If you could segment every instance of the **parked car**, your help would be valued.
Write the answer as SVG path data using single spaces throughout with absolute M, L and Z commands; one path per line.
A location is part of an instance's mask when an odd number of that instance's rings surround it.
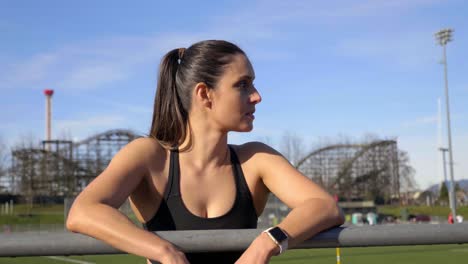
M 431 221 L 431 219 L 429 215 L 420 214 L 418 215 L 410 215 L 409 217 L 409 221 L 411 222 L 420 223 L 424 222 L 426 223 Z
M 385 214 L 379 213 L 377 218 L 377 222 L 378 224 L 382 224 L 395 223 L 396 221 L 396 217 L 390 214 Z

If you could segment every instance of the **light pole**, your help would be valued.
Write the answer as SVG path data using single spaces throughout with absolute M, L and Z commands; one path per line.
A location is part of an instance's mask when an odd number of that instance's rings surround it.
M 448 148 L 446 148 L 440 147 L 439 149 L 442 153 L 443 163 L 443 167 L 444 179 L 443 183 L 447 189 L 448 191 L 449 187 L 447 185 L 448 181 L 447 183 L 447 176 L 446 161 L 446 157 L 445 153 L 448 152 Z
M 45 97 L 46 95 L 46 119 L 45 117 L 46 123 L 46 140 L 48 141 L 46 145 L 46 150 L 49 151 L 50 151 L 50 147 L 51 135 L 51 121 L 52 109 L 52 105 L 51 100 L 54 93 L 54 90 L 49 89 L 45 89 L 44 92 Z
M 449 108 L 449 99 L 448 86 L 447 69 L 446 44 L 452 40 L 452 36 L 453 29 L 448 28 L 438 31 L 435 35 L 436 39 L 443 48 L 443 60 L 444 68 L 445 88 L 446 106 L 447 124 L 448 146 L 449 157 L 450 179 L 450 186 L 449 193 L 450 205 L 452 213 L 453 219 L 457 218 L 456 217 L 456 200 L 454 188 L 455 188 L 454 178 L 453 163 L 453 153 L 451 137 L 450 113 Z
M 442 153 L 443 160 L 443 164 L 444 180 L 444 185 L 447 181 L 447 177 L 446 162 L 446 158 L 445 153 L 450 149 L 441 147 L 439 149 Z

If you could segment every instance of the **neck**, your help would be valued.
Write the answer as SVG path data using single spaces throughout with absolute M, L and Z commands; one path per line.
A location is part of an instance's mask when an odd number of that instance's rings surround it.
M 226 165 L 228 161 L 229 151 L 227 144 L 227 133 L 215 129 L 206 122 L 199 122 L 195 120 L 193 122 L 189 121 L 187 128 L 187 135 L 184 141 L 180 146 L 181 153 L 180 154 L 189 160 L 198 167 L 206 167 Z

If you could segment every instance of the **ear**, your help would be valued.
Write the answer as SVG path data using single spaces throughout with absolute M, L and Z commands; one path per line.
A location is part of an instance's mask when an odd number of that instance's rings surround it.
M 206 107 L 211 108 L 212 104 L 212 94 L 211 89 L 209 89 L 205 83 L 197 83 L 195 87 L 195 96 L 197 101 L 201 103 L 200 104 Z

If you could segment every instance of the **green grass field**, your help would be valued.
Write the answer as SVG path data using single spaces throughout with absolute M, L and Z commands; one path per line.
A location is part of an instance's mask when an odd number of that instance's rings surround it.
M 403 208 L 407 208 L 408 214 L 416 215 L 421 214 L 432 216 L 438 216 L 446 218 L 450 212 L 450 208 L 441 206 L 408 206 L 404 207 L 396 206 L 392 206 L 386 205 L 388 206 L 378 206 L 378 212 L 380 213 L 393 215 L 399 217 Z M 462 215 L 464 219 L 468 219 L 468 206 L 457 206 L 457 214 Z
M 468 259 L 468 244 L 466 245 L 450 245 L 416 246 L 380 247 L 358 248 L 341 248 L 341 264 L 348 264 L 423 264 L 456 263 L 465 263 Z M 76 263 L 87 264 L 91 263 L 104 264 L 110 263 L 117 264 L 145 263 L 144 259 L 130 255 L 102 255 L 100 256 L 94 256 L 50 257 L 32 257 L 10 258 L 0 258 L 0 264 L 39 264 L 44 263 L 57 264 Z M 292 250 L 287 252 L 282 256 L 273 258 L 271 263 L 276 264 L 303 264 L 307 263 L 320 264 L 332 264 L 336 263 L 335 249 L 311 249 L 309 250 Z
M 34 205 L 33 207 L 23 204 L 15 205 L 14 213 L 11 215 L 0 215 L 0 225 L 18 225 L 33 224 L 37 225 L 44 224 L 64 224 L 63 205 Z M 400 218 L 401 210 L 406 207 L 407 212 L 414 215 L 423 214 L 431 216 L 437 216 L 446 219 L 450 211 L 449 207 L 435 206 L 430 207 L 428 206 L 406 206 L 408 207 L 392 206 L 387 205 L 385 206 L 378 206 L 378 212 L 380 213 L 393 215 Z M 457 208 L 457 214 L 461 215 L 466 219 L 468 219 L 468 206 L 461 206 Z M 133 213 L 129 213 L 128 217 L 136 223 L 137 221 Z
M 63 211 L 64 213 L 63 205 L 39 206 L 30 207 L 30 206 L 23 204 L 15 205 L 14 213 L 11 215 L 0 215 L 0 225 L 7 224 L 11 225 L 34 224 L 59 224 L 64 223 L 64 218 Z
M 409 246 L 391 247 L 356 248 L 345 248 L 341 249 L 341 263 L 345 264 L 358 263 L 362 264 L 389 263 L 409 263 L 413 264 L 448 263 L 468 263 L 468 244 L 464 245 Z M 17 205 L 14 214 L 9 216 L 4 215 L 0 216 L 0 226 L 5 225 L 44 224 L 63 224 L 63 205 L 45 206 L 37 206 L 31 207 L 24 205 Z M 14 264 L 18 263 L 25 264 L 34 264 L 49 263 L 53 264 L 78 263 L 84 264 L 95 263 L 110 263 L 114 264 L 146 263 L 142 258 L 130 255 L 101 255 L 97 256 L 46 257 L 0 258 L 0 264 Z M 289 251 L 283 256 L 274 258 L 270 263 L 279 264 L 285 263 L 298 264 L 306 263 L 323 264 L 336 263 L 335 249 L 314 249 L 312 250 L 295 250 Z M 407 207 L 409 214 L 422 214 L 444 216 L 448 214 L 448 208 L 440 207 L 431 207 L 422 206 L 418 207 Z M 379 212 L 399 216 L 402 207 L 382 206 L 378 208 Z M 468 207 L 461 207 L 456 210 L 468 220 Z

